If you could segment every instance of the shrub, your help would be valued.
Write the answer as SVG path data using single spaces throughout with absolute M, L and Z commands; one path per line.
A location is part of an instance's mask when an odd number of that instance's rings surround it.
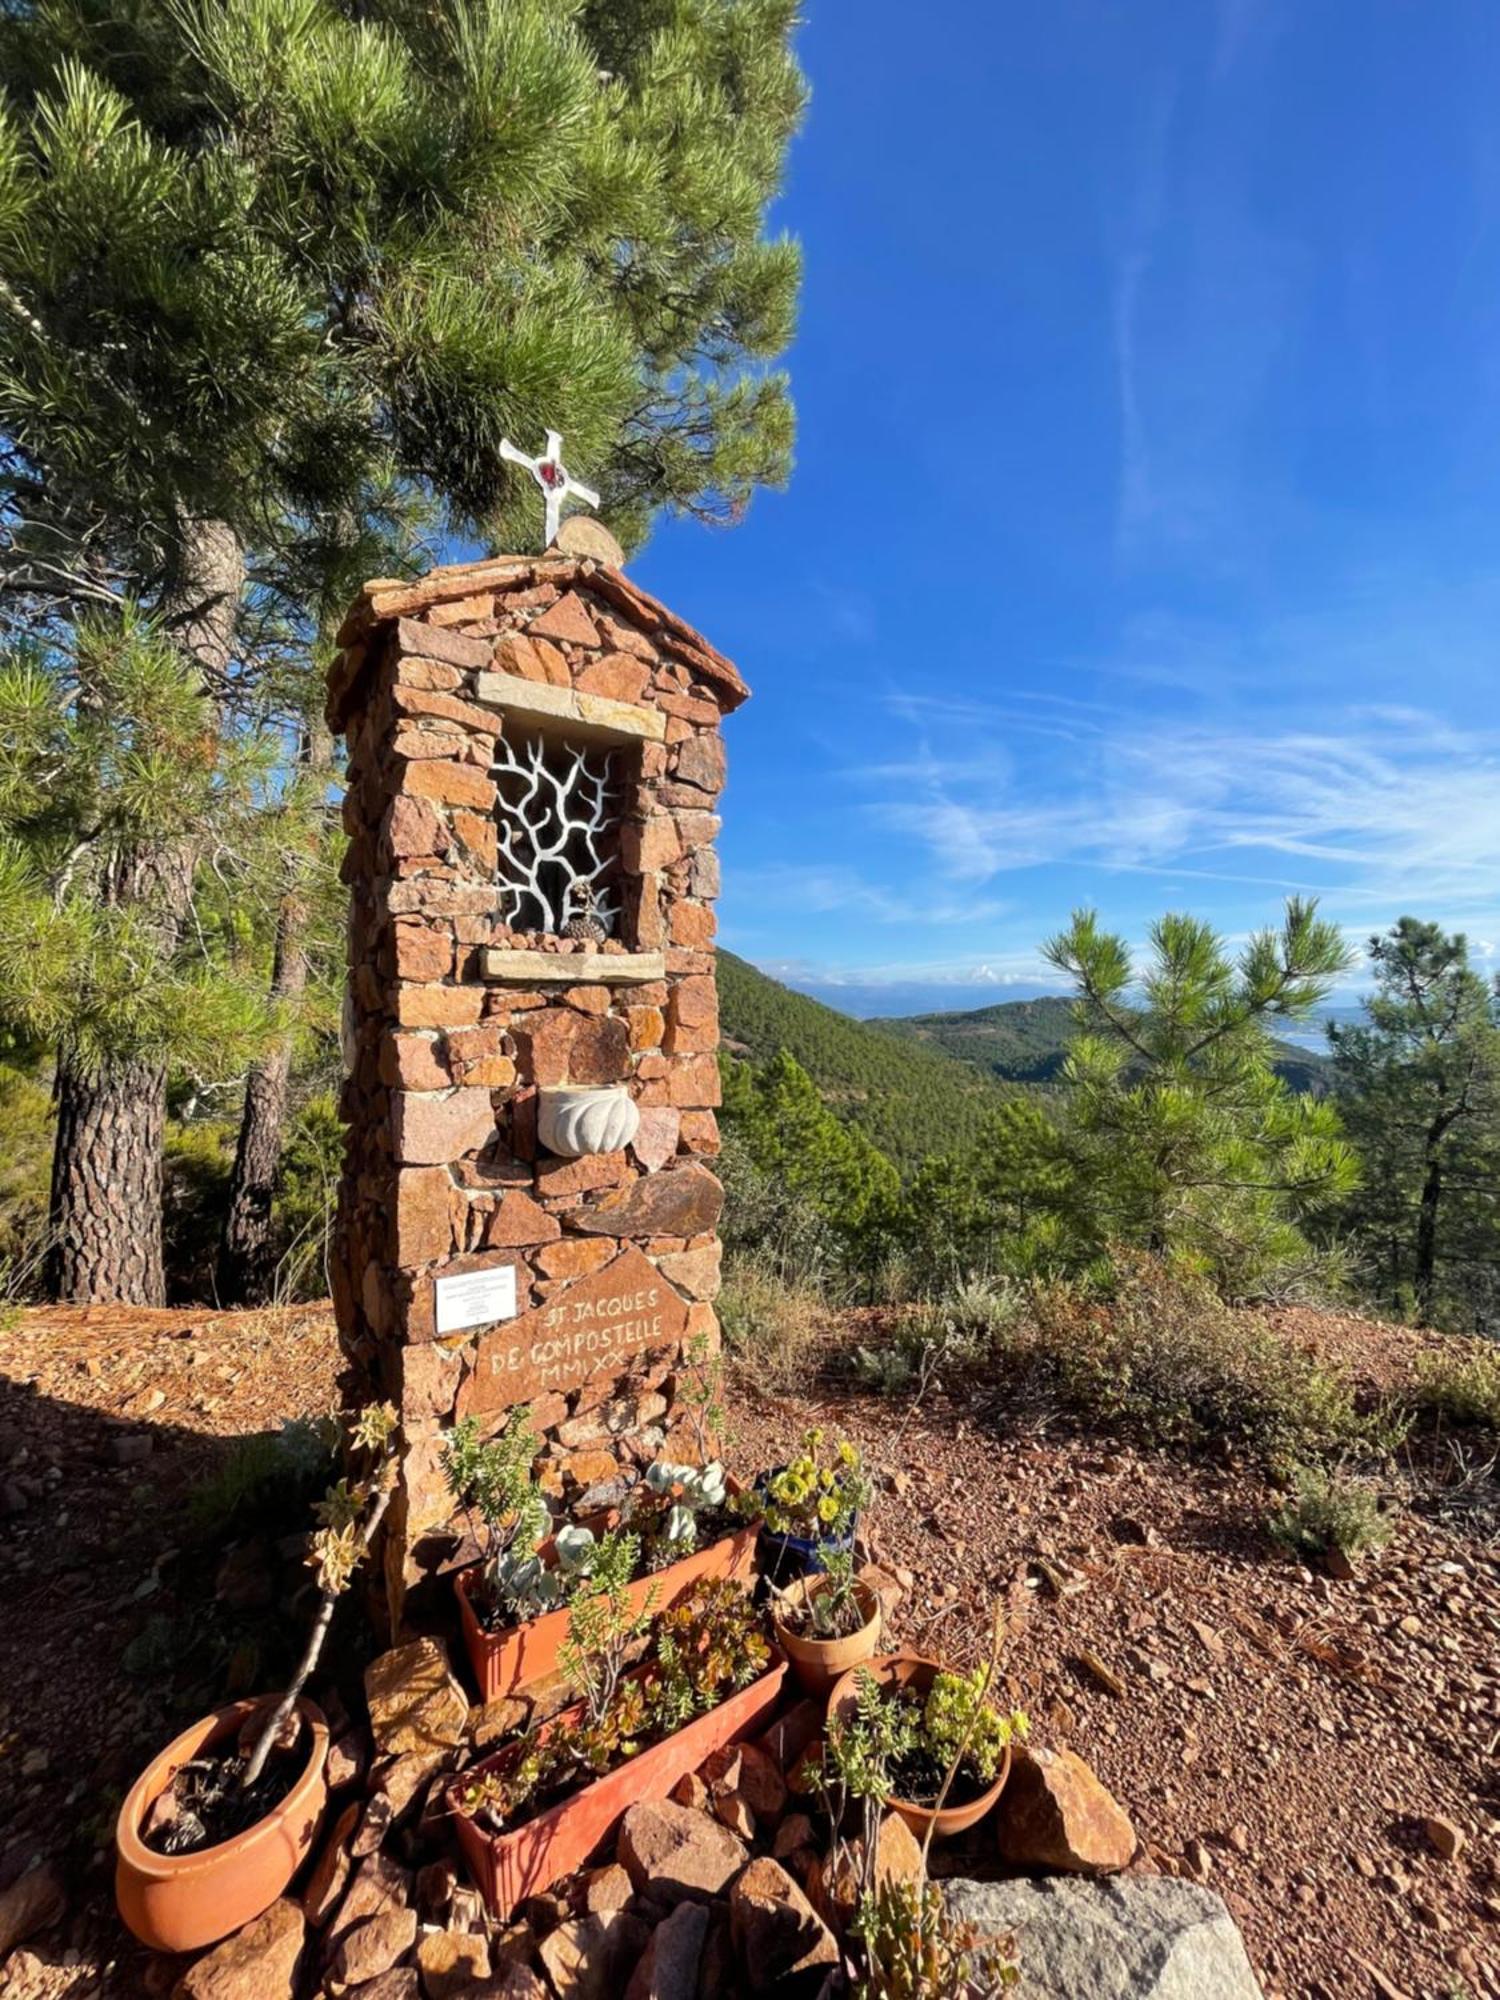
M 900 1394 L 915 1385 L 926 1371 L 981 1368 L 1011 1331 L 1025 1309 L 1025 1296 L 1018 1287 L 1003 1280 L 979 1279 L 962 1282 L 940 1301 L 912 1306 L 895 1323 L 888 1337 L 877 1346 L 859 1345 L 852 1360 L 853 1374 L 861 1385 L 882 1394 Z
M 773 1390 L 787 1389 L 804 1377 L 819 1337 L 823 1300 L 809 1285 L 778 1277 L 755 1258 L 740 1255 L 731 1259 L 717 1306 L 727 1350 L 755 1383 Z
M 1257 1312 L 1230 1307 L 1204 1282 L 1146 1254 L 1119 1253 L 1109 1289 L 1045 1286 L 1035 1292 L 1030 1313 L 1003 1342 L 1008 1361 L 1026 1360 L 1053 1396 L 1079 1415 L 1122 1424 L 1149 1443 L 1198 1446 L 1235 1439 L 1270 1464 L 1284 1467 L 1352 1451 L 1383 1457 L 1396 1448 L 1408 1427 L 1386 1410 L 1360 1413 L 1350 1382 L 1285 1341 Z
M 273 1212 L 279 1252 L 275 1289 L 278 1299 L 291 1302 L 325 1298 L 330 1290 L 327 1258 L 346 1139 L 332 1092 L 310 1097 L 291 1123 L 278 1166 Z
M 1389 1543 L 1392 1528 L 1370 1481 L 1352 1477 L 1335 1468 L 1299 1467 L 1293 1473 L 1291 1498 L 1269 1519 L 1268 1528 L 1274 1539 L 1298 1555 L 1323 1556 L 1336 1549 L 1351 1559 Z
M 1481 1427 L 1500 1434 L 1500 1345 L 1492 1348 L 1474 1348 L 1424 1358 L 1415 1395 L 1418 1406 L 1456 1425 Z

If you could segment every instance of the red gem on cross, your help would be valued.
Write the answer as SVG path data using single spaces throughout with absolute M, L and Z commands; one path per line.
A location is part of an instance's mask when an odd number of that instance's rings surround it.
M 554 461 L 543 461 L 538 467 L 538 476 L 548 488 L 555 487 L 561 483 L 562 475 L 560 467 Z

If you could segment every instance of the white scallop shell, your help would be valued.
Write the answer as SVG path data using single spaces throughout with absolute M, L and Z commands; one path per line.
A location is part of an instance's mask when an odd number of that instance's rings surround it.
M 538 1135 L 545 1150 L 561 1158 L 575 1158 L 623 1149 L 633 1141 L 640 1123 L 639 1109 L 623 1086 L 543 1088 L 539 1093 Z

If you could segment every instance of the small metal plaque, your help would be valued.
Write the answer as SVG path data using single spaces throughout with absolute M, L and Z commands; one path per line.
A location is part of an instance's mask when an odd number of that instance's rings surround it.
M 516 1269 L 512 1263 L 435 1279 L 435 1332 L 440 1335 L 515 1317 L 517 1309 Z

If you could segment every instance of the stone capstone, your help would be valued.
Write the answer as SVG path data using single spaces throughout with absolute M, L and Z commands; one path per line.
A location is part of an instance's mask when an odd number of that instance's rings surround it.
M 639 1803 L 628 1808 L 621 1824 L 617 1856 L 638 1892 L 648 1888 L 658 1902 L 669 1903 L 688 1898 L 703 1901 L 722 1893 L 746 1862 L 746 1847 L 736 1836 L 703 1813 L 669 1801 Z
M 1135 1831 L 1127 1815 L 1082 1758 L 1068 1750 L 1057 1752 L 1041 1749 L 1017 1754 L 998 1808 L 998 1839 L 1001 1856 L 1019 1865 L 1090 1874 L 1117 1872 L 1129 1863 L 1137 1846 Z
M 987 1883 L 954 1878 L 942 1884 L 948 1910 L 987 1935 L 1015 1934 L 1031 2000 L 1263 2000 L 1262 1990 L 1250 1966 L 1240 1934 L 1219 1896 L 1203 1888 L 1174 1878 L 1141 1876 L 1106 1880 L 1065 1878 Z
M 172 2000 L 292 2000 L 295 1976 L 303 1945 L 305 1926 L 302 1911 L 296 1903 L 281 1897 L 260 1916 L 230 1936 L 190 1967 L 174 1988 Z
M 452 1748 L 462 1740 L 470 1706 L 452 1673 L 443 1646 L 429 1637 L 391 1650 L 370 1663 L 365 1672 L 365 1691 L 376 1748 L 382 1757 Z
M 734 1882 L 730 1895 L 731 1926 L 735 1949 L 751 1991 L 759 1993 L 778 1989 L 790 1994 L 817 1994 L 830 1968 L 838 1964 L 839 1952 L 833 1935 L 786 1870 L 769 1856 L 752 1860 Z

